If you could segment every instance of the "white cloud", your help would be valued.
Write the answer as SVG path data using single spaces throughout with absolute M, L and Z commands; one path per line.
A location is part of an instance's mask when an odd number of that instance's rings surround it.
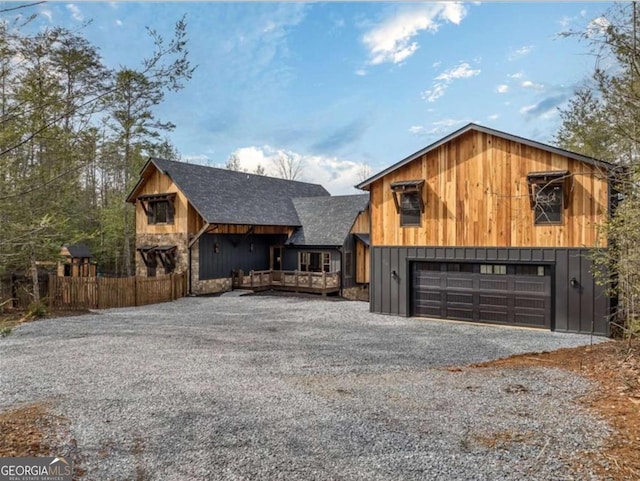
M 412 126 L 409 128 L 409 132 L 416 135 L 425 133 L 426 130 L 424 126 L 418 125 L 414 126 Z
M 432 137 L 440 137 L 447 134 L 451 133 L 454 129 L 470 122 L 469 120 L 465 119 L 452 119 L 450 118 L 437 121 L 431 123 L 432 128 L 426 129 L 422 133 Z M 479 123 L 478 121 L 474 121 L 472 122 Z
M 525 115 L 531 113 L 536 109 L 537 105 L 538 104 L 532 104 L 534 105 L 530 105 L 522 107 L 519 111 L 521 114 Z
M 442 63 L 441 61 L 437 61 L 432 64 L 432 67 L 435 69 L 439 69 Z
M 71 13 L 74 20 L 78 21 L 82 21 L 85 19 L 84 18 L 80 10 L 77 5 L 73 4 L 67 4 L 66 7 Z
M 367 75 L 367 71 L 364 69 L 357 69 L 355 72 L 356 75 L 359 76 L 365 76 Z
M 428 102 L 433 102 L 442 97 L 453 80 L 468 78 L 479 75 L 481 71 L 480 69 L 472 69 L 467 62 L 461 62 L 460 64 L 450 69 L 443 72 L 434 78 L 434 82 L 431 89 L 423 91 L 421 94 L 422 99 Z
M 53 15 L 51 10 L 47 9 L 44 9 L 40 11 L 40 14 L 47 18 L 50 23 L 53 19 Z
M 491 115 L 487 116 L 488 120 L 492 120 L 492 121 L 496 120 L 500 117 L 499 114 L 493 114 Z
M 573 17 L 565 16 L 563 16 L 558 22 L 562 28 L 567 28 L 571 23 L 574 19 Z
M 544 85 L 535 83 L 529 80 L 526 80 L 521 83 L 521 87 L 528 89 L 539 90 L 544 90 Z
M 465 120 L 457 119 L 441 119 L 443 120 L 436 121 L 432 123 L 433 126 L 440 127 L 451 127 L 459 125 L 465 123 L 469 123 Z
M 306 155 L 274 148 L 267 145 L 261 147 L 251 146 L 237 149 L 234 153 L 239 157 L 241 168 L 253 173 L 259 165 L 263 167 L 266 175 L 277 176 L 274 161 L 283 152 L 302 162 L 302 175 L 298 180 L 322 184 L 332 195 L 347 194 L 352 194 L 357 191 L 353 187 L 361 181 L 360 175 L 362 170 L 362 163 L 337 158 L 314 155 Z
M 412 55 L 419 47 L 419 43 L 413 39 L 422 31 L 436 32 L 443 23 L 459 24 L 465 16 L 467 11 L 464 5 L 460 2 L 444 2 L 442 3 L 432 3 L 404 9 L 368 32 L 363 36 L 362 41 L 369 50 L 370 64 L 375 65 L 389 62 L 396 64 L 400 63 Z
M 588 24 L 586 34 L 587 37 L 591 37 L 603 34 L 611 25 L 609 21 L 604 17 L 597 17 Z
M 527 45 L 529 46 L 523 46 L 515 50 L 511 51 L 509 55 L 508 56 L 508 60 L 511 61 L 518 59 L 527 55 L 532 51 L 534 47 L 531 45 Z
M 117 26 L 122 26 L 123 24 L 122 20 L 118 19 L 117 19 L 115 23 L 116 23 Z
M 497 89 L 496 89 L 498 93 L 503 94 L 508 92 L 509 90 L 509 86 L 506 84 L 500 84 L 502 85 L 498 85 Z
M 507 76 L 513 79 L 518 79 L 523 78 L 524 75 L 521 71 Z
M 481 72 L 480 69 L 472 69 L 468 63 L 464 62 L 451 69 L 444 72 L 436 77 L 437 80 L 442 80 L 446 82 L 450 82 L 455 79 L 466 78 L 477 76 Z
M 422 99 L 428 102 L 433 102 L 443 96 L 448 86 L 447 84 L 443 83 L 434 83 L 431 89 L 424 91 L 421 95 Z

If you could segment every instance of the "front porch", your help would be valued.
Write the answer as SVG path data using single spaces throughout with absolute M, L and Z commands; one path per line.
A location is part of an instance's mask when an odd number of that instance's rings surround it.
M 242 288 L 256 290 L 274 289 L 288 291 L 314 293 L 325 295 L 333 293 L 338 293 L 340 290 L 340 272 L 313 272 L 274 270 L 252 271 L 245 275 L 242 271 L 234 271 L 232 279 L 232 284 L 233 288 Z

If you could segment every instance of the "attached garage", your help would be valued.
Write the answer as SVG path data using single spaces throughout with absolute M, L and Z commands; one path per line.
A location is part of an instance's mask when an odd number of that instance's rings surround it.
M 608 335 L 612 300 L 607 294 L 605 286 L 599 285 L 593 275 L 594 267 L 588 249 L 520 248 L 447 247 L 427 246 L 423 247 L 371 246 L 371 310 L 378 313 L 420 318 L 437 318 L 544 328 L 556 331 Z
M 456 262 L 411 262 L 411 315 L 418 317 L 430 317 L 468 321 L 495 323 L 551 329 L 552 297 L 551 266 L 540 264 L 515 264 Z

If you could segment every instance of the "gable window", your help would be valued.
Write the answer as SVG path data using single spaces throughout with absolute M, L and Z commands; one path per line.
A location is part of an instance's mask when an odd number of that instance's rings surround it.
M 536 194 L 534 210 L 535 225 L 546 224 L 557 224 L 562 223 L 563 195 L 563 187 L 561 184 L 557 185 L 552 184 L 547 186 L 542 187 Z
M 161 194 L 157 195 L 140 196 L 137 200 L 141 202 L 142 207 L 147 216 L 148 224 L 173 224 L 174 220 L 174 214 L 175 194 Z
M 171 209 L 168 201 L 155 201 L 149 203 L 148 220 L 150 224 L 165 224 L 173 222 L 173 218 Z
M 420 192 L 409 192 L 401 194 L 400 211 L 400 226 L 419 226 L 421 223 L 421 211 Z
M 393 193 L 393 197 L 396 209 L 400 216 L 400 226 L 420 226 L 422 214 L 424 211 L 424 206 L 422 188 L 424 184 L 424 180 L 413 180 L 409 181 L 401 181 L 392 183 L 391 188 Z
M 303 272 L 330 272 L 330 268 L 331 254 L 328 252 L 299 252 L 299 270 Z
M 569 207 L 569 195 L 571 188 L 570 182 L 572 178 L 569 171 L 553 171 L 549 172 L 535 172 L 528 174 L 527 179 L 529 190 L 530 203 L 534 214 L 534 225 L 545 225 L 562 224 L 563 220 L 563 210 Z

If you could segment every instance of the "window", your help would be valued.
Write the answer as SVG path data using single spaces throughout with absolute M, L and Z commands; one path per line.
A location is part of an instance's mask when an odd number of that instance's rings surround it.
M 421 223 L 421 205 L 420 192 L 415 191 L 413 192 L 408 192 L 401 194 L 400 209 L 400 226 L 419 226 Z
M 155 201 L 149 202 L 148 213 L 148 224 L 173 224 L 173 210 L 168 200 L 163 200 L 161 201 Z
M 531 265 L 516 265 L 515 268 L 515 275 L 538 276 L 544 276 L 549 274 L 549 270 L 548 266 L 545 270 L 545 266 Z
M 424 204 L 422 194 L 423 185 L 426 184 L 424 180 L 395 181 L 391 184 L 391 188 L 396 209 L 400 216 L 400 226 L 421 226 L 421 215 L 424 210 Z
M 558 224 L 562 223 L 563 195 L 563 184 L 549 184 L 536 190 L 534 210 L 535 222 L 536 225 L 551 224 Z
M 473 264 L 465 263 L 450 263 L 446 264 L 446 270 L 449 272 L 460 272 L 473 273 Z
M 532 172 L 527 175 L 527 179 L 529 190 L 530 203 L 534 214 L 534 224 L 539 225 L 562 224 L 563 220 L 562 211 L 569 206 L 573 178 L 570 172 L 566 170 L 564 171 Z
M 480 264 L 480 273 L 482 274 L 507 275 L 507 265 L 500 265 Z
M 299 270 L 305 272 L 330 272 L 330 268 L 331 254 L 328 252 L 299 252 Z
M 170 193 L 168 194 L 159 194 L 139 196 L 137 199 L 141 204 L 142 208 L 147 216 L 148 224 L 173 224 L 174 220 L 174 208 L 176 193 Z

